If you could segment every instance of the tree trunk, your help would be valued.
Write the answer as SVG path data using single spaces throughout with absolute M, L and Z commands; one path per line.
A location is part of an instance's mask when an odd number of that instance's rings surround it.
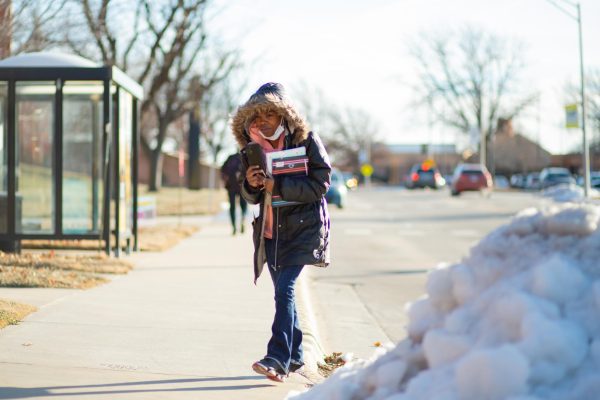
M 150 157 L 149 191 L 154 192 L 159 190 L 162 186 L 163 160 L 162 148 L 167 131 L 167 128 L 170 123 L 164 116 L 158 116 L 158 122 L 156 140 L 156 147 L 152 149 Z
M 200 189 L 199 153 L 200 149 L 200 125 L 198 116 L 200 112 L 196 109 L 189 112 L 189 125 L 188 148 L 188 189 L 196 190 Z
M 163 158 L 161 148 L 161 146 L 157 146 L 157 148 L 153 149 L 150 155 L 150 166 L 149 189 L 150 192 L 156 192 L 161 188 L 162 184 L 162 170 Z

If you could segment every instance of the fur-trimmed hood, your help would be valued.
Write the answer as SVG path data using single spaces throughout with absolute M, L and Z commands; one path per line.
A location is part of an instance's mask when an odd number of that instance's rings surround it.
M 247 129 L 251 121 L 259 112 L 273 110 L 283 116 L 290 134 L 293 135 L 292 143 L 296 145 L 307 139 L 309 131 L 308 125 L 289 100 L 282 85 L 278 83 L 266 83 L 259 88 L 249 99 L 246 103 L 240 106 L 233 115 L 230 121 L 230 126 L 233 134 L 241 149 L 251 142 Z

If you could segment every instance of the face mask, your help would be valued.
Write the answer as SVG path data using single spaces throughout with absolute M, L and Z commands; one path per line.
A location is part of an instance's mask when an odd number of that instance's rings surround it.
M 265 139 L 273 141 L 278 140 L 281 135 L 285 130 L 284 125 L 284 121 L 282 117 L 280 125 L 277 128 L 272 136 L 268 137 L 263 134 L 262 131 L 258 130 L 258 133 Z

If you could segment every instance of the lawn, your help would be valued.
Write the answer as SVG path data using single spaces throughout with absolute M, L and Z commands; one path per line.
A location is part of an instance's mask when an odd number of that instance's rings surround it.
M 125 274 L 133 268 L 133 264 L 124 260 L 116 259 L 100 254 L 93 254 L 59 255 L 52 250 L 46 253 L 30 253 L 16 254 L 0 253 L 0 287 L 42 287 L 87 289 L 108 282 L 107 278 L 97 274 Z
M 30 305 L 24 304 L 19 303 L 4 299 L 0 299 L 0 329 L 5 327 L 9 325 L 15 325 L 29 314 L 37 310 L 35 307 Z
M 146 185 L 139 185 L 139 196 L 154 196 L 156 200 L 157 216 L 182 215 L 208 215 L 220 212 L 222 203 L 227 201 L 227 192 L 223 189 L 209 189 L 191 190 L 184 188 L 163 187 L 157 192 L 149 192 Z

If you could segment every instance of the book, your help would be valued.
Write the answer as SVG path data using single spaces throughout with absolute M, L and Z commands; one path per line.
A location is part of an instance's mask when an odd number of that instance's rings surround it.
M 300 147 L 291 149 L 272 152 L 266 154 L 267 171 L 270 176 L 285 174 L 303 173 L 304 175 L 308 175 L 308 158 L 306 155 L 306 148 L 302 146 Z
M 306 148 L 303 146 L 301 147 L 268 153 L 266 155 L 267 167 L 267 171 L 269 175 L 274 177 L 279 176 L 308 176 L 308 158 L 306 155 Z M 280 196 L 272 196 L 272 207 L 278 207 L 299 204 L 301 202 L 283 200 Z

